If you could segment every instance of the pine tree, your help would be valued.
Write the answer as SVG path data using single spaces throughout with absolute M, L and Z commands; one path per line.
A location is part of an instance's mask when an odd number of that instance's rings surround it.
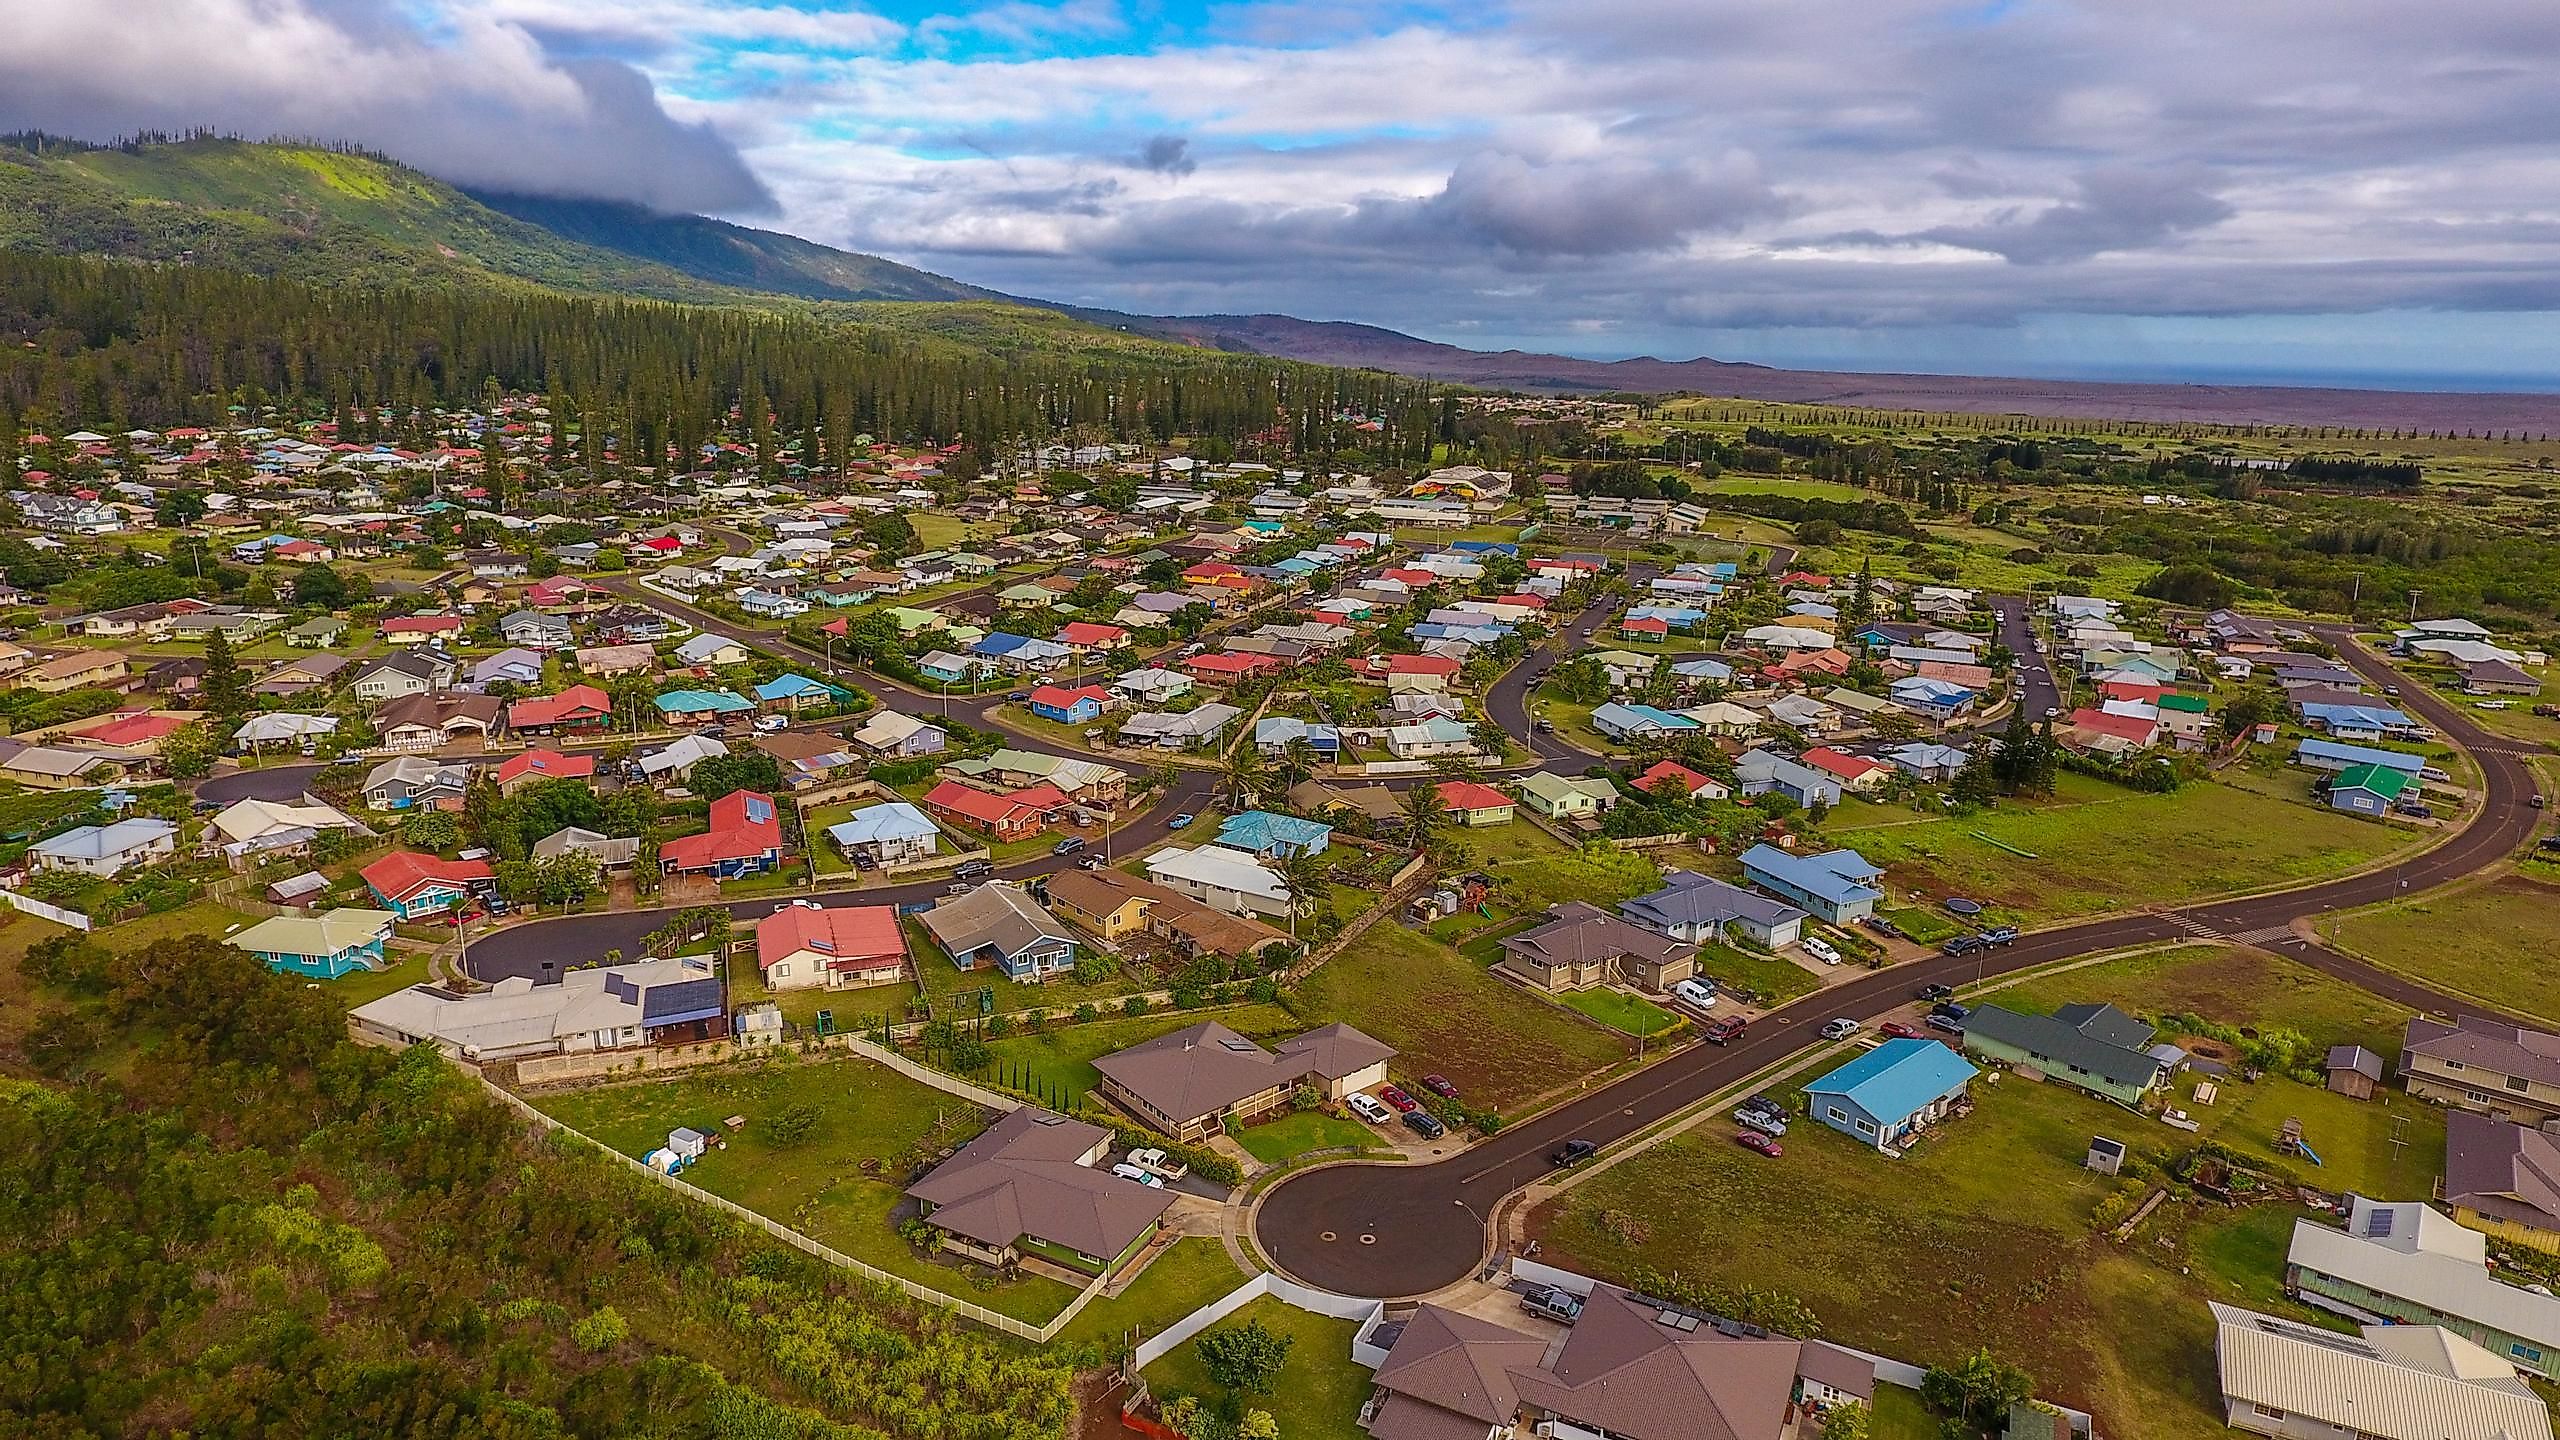
M 206 648 L 206 670 L 203 686 L 206 709 L 229 728 L 250 712 L 252 705 L 244 672 L 234 654 L 226 632 L 216 629 L 210 632 Z

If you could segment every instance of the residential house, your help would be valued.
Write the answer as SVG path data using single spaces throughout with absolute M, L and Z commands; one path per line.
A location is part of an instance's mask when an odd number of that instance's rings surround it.
M 136 767 L 135 760 L 98 751 L 39 745 L 22 745 L 0 751 L 0 779 L 38 790 L 62 790 L 115 784 L 124 780 Z
M 660 863 L 667 874 L 698 874 L 720 879 L 770 872 L 779 867 L 784 841 L 774 799 L 758 792 L 742 790 L 724 794 L 710 803 L 706 832 L 666 840 L 660 847 Z
M 1436 784 L 1435 789 L 1442 803 L 1443 812 L 1453 823 L 1468 827 L 1488 826 L 1507 823 L 1516 818 L 1516 803 L 1512 797 L 1487 785 L 1473 781 L 1443 781 Z
M 459 639 L 465 629 L 462 617 L 455 615 L 434 614 L 393 617 L 381 621 L 377 632 L 386 643 L 401 647 L 448 643 Z
M 512 795 L 534 784 L 549 780 L 564 779 L 592 782 L 597 772 L 597 756 L 591 752 L 572 755 L 545 748 L 530 748 L 507 758 L 495 768 L 493 779 L 502 794 Z
M 585 856 L 595 863 L 599 873 L 627 870 L 636 865 L 642 842 L 640 837 L 612 837 L 576 826 L 566 826 L 535 842 L 530 848 L 531 859 L 542 860 L 573 854 Z
M 675 650 L 675 659 L 683 665 L 698 668 L 715 668 L 745 663 L 751 659 L 753 652 L 743 642 L 711 632 L 703 632 L 688 639 Z
M 1221 846 L 1209 845 L 1193 848 L 1165 847 L 1148 856 L 1144 867 L 1148 879 L 1171 890 L 1233 915 L 1287 915 L 1291 908 L 1291 894 L 1285 879 L 1253 856 Z
M 2339 771 L 2329 778 L 2326 796 L 2329 808 L 2379 818 L 2387 815 L 2408 796 L 2413 801 L 2419 786 L 2416 778 L 2401 770 L 2374 764 L 2362 764 Z
M 2378 766 L 2399 770 L 2415 781 L 2425 765 L 2424 758 L 2416 754 L 2306 737 L 2298 742 L 2291 762 L 2314 769 L 2340 772 L 2358 766 Z
M 503 703 L 494 696 L 459 694 L 441 695 L 421 693 L 398 698 L 381 707 L 375 714 L 375 725 L 385 747 L 397 750 L 430 750 L 470 738 L 486 739 L 497 722 Z
M 647 780 L 655 784 L 680 782 L 687 778 L 695 765 L 706 759 L 725 757 L 730 751 L 717 737 L 696 733 L 682 736 L 655 751 L 640 755 L 635 762 Z
M 939 725 L 892 710 L 880 710 L 873 713 L 849 738 L 855 746 L 874 754 L 890 758 L 908 758 L 942 753 L 948 746 L 948 735 Z
M 355 697 L 363 702 L 376 703 L 439 690 L 451 684 L 455 673 L 454 664 L 439 655 L 418 653 L 392 655 L 368 662 L 358 671 L 351 688 Z
M 1633 704 L 1610 701 L 1596 708 L 1589 719 L 1592 727 L 1605 737 L 1621 742 L 1668 736 L 1698 729 L 1697 722 L 1687 716 L 1644 704 Z
M 1805 856 L 1762 843 L 1745 852 L 1741 859 L 1745 880 L 1833 924 L 1849 924 L 1870 915 L 1884 894 L 1873 884 L 1883 872 L 1854 850 L 1844 848 Z
M 1215 745 L 1244 713 L 1239 707 L 1221 702 L 1209 702 L 1187 712 L 1143 712 L 1123 718 L 1118 731 L 1121 744 L 1173 750 L 1184 750 Z
M 754 702 L 728 690 L 709 691 L 694 689 L 681 689 L 659 694 L 653 701 L 663 722 L 671 726 L 711 724 L 730 716 L 751 714 L 755 709 Z
M 2549 1440 L 2553 1433 L 2548 1405 L 2510 1364 L 2458 1335 L 2436 1326 L 2363 1326 L 2360 1337 L 2216 1302 L 2208 1302 L 2216 1327 L 2217 1372 L 2226 1424 L 2235 1429 L 2287 1440 L 2326 1440 L 2347 1435 L 2359 1440 Z
M 1307 721 L 1295 717 L 1266 715 L 1256 721 L 1254 742 L 1257 754 L 1267 760 L 1279 758 L 1295 745 L 1304 744 L 1308 755 L 1317 763 L 1339 762 L 1341 751 L 1340 728 L 1334 724 Z
M 1843 792 L 1837 777 L 1772 751 L 1754 749 L 1735 760 L 1734 785 L 1745 798 L 1776 792 L 1806 808 L 1818 803 L 1827 806 L 1839 805 Z
M 2506 1242 L 2560 1255 L 2560 1140 L 2552 1132 L 2465 1110 L 2453 1110 L 2447 1113 L 2445 1155 L 2439 1197 L 2461 1224 Z
M 329 649 L 338 644 L 348 628 L 348 622 L 335 616 L 320 616 L 297 625 L 285 633 L 287 643 L 298 648 Z
M 116 651 L 79 651 L 46 659 L 21 669 L 9 678 L 9 686 L 45 693 L 59 693 L 82 688 L 103 688 L 120 689 L 129 672 L 128 658 Z
M 519 610 L 504 616 L 499 622 L 500 633 L 508 644 L 539 652 L 571 648 L 573 638 L 570 625 L 566 618 L 533 610 Z
M 494 894 L 494 873 L 484 860 L 445 860 L 435 855 L 396 849 L 364 866 L 360 874 L 378 902 L 404 920 L 440 915 L 457 910 L 476 895 Z
M 887 869 L 931 859 L 938 853 L 940 830 L 925 812 L 906 802 L 896 800 L 853 811 L 846 820 L 828 827 L 827 836 L 847 857 Z
M 2560 1036 L 2476 1014 L 2465 1014 L 2448 1023 L 2421 1016 L 2407 1022 L 2398 1072 L 2408 1092 L 2418 1098 L 2536 1127 L 2560 1119 Z
M 463 994 L 430 984 L 415 986 L 355 1008 L 349 1014 L 350 1029 L 359 1039 L 398 1046 L 429 1042 L 450 1057 L 480 1064 L 546 1055 L 604 1053 L 721 1039 L 729 1030 L 722 983 L 708 955 L 564 971 L 558 982 L 538 985 L 524 976 L 501 980 L 488 990 Z
M 1630 782 L 1633 787 L 1651 796 L 1665 793 L 1716 800 L 1726 798 L 1730 792 L 1728 787 L 1714 778 L 1668 759 L 1655 762 Z
M 772 713 L 798 714 L 813 709 L 829 709 L 851 699 L 851 692 L 828 683 L 795 673 L 787 673 L 752 687 L 752 694 L 760 709 Z
M 337 717 L 278 711 L 254 714 L 234 731 L 232 738 L 237 745 L 257 750 L 269 745 L 292 744 L 307 746 L 339 729 Z
M 1457 682 L 1463 667 L 1461 661 L 1443 656 L 1395 654 L 1370 656 L 1351 666 L 1354 676 L 1385 684 L 1390 693 L 1445 693 Z
M 1279 815 L 1267 810 L 1247 810 L 1241 815 L 1230 815 L 1218 827 L 1218 844 L 1267 860 L 1278 860 L 1292 856 L 1321 855 L 1333 840 L 1333 827 L 1320 820 L 1307 820 L 1294 815 Z
M 1894 768 L 1923 781 L 1942 782 L 1952 779 L 1970 760 L 1968 753 L 1960 748 L 1932 742 L 1912 742 L 1886 751 L 1884 757 Z
M 1035 717 L 1061 724 L 1082 725 L 1098 719 L 1110 703 L 1109 693 L 1097 686 L 1086 686 L 1072 689 L 1044 684 L 1029 692 L 1028 708 Z
M 1062 925 L 1016 884 L 992 880 L 964 894 L 942 900 L 920 917 L 927 931 L 961 970 L 994 969 L 1016 982 L 1039 983 L 1073 970 L 1078 944 Z
M 658 667 L 654 649 L 646 643 L 581 647 L 575 651 L 575 664 L 581 673 L 600 679 L 653 672 Z
M 519 645 L 513 645 L 495 654 L 471 662 L 464 671 L 465 682 L 477 690 L 501 683 L 523 686 L 540 684 L 544 674 L 544 659 L 536 650 Z
M 1384 1082 L 1393 1049 L 1354 1028 L 1337 1022 L 1306 1033 L 1268 1050 L 1212 1019 L 1096 1059 L 1092 1064 L 1102 1077 L 1098 1093 L 1114 1107 L 1180 1142 L 1195 1142 L 1217 1132 L 1230 1117 L 1244 1123 L 1286 1108 L 1296 1088 L 1309 1085 L 1333 1100 Z
M 1895 773 L 1894 766 L 1868 757 L 1849 754 L 1826 746 L 1808 749 L 1801 757 L 1801 763 L 1835 777 L 1844 793 L 1869 794 L 1881 788 Z
M 346 907 L 304 915 L 272 916 L 226 937 L 224 943 L 248 953 L 276 971 L 332 981 L 354 971 L 386 969 L 385 948 L 396 916 L 388 910 Z
M 2105 754 L 2126 755 L 2148 749 L 2160 743 L 2160 722 L 2158 716 L 2116 715 L 2085 707 L 2071 712 L 2070 717 L 2062 722 L 2057 738 L 2073 749 Z
M 1185 954 L 1237 958 L 1261 954 L 1272 945 L 1295 947 L 1288 935 L 1258 920 L 1221 911 L 1150 881 L 1111 868 L 1063 870 L 1049 877 L 1047 896 L 1052 911 L 1108 942 L 1139 932 L 1169 943 Z
M 960 655 L 949 651 L 937 649 L 928 653 L 916 662 L 918 671 L 924 678 L 944 687 L 973 683 L 977 677 L 994 673 L 994 663 L 978 657 Z
M 251 693 L 261 695 L 292 696 L 330 687 L 338 676 L 351 665 L 349 657 L 338 654 L 317 654 L 280 662 L 251 685 Z M 201 691 L 201 670 L 183 693 L 193 695 Z
M 1030 1105 L 1011 1110 L 906 1190 L 944 1248 L 991 1266 L 1010 1267 L 1027 1255 L 1094 1275 L 1112 1275 L 1148 1245 L 1176 1198 L 1173 1191 L 1131 1183 L 1097 1168 L 1115 1144 L 1111 1131 Z
M 507 710 L 508 730 L 518 735 L 554 735 L 602 732 L 612 724 L 612 697 L 594 685 L 578 684 L 553 694 L 514 701 Z
M 1614 785 L 1605 779 L 1586 777 L 1569 777 L 1541 770 L 1525 778 L 1520 785 L 1520 802 L 1533 812 L 1551 820 L 1571 822 L 1596 819 L 1617 803 L 1620 797 Z
M 1798 943 L 1806 913 L 1792 905 L 1696 872 L 1674 869 L 1664 871 L 1664 888 L 1619 903 L 1620 912 L 1625 918 L 1675 939 L 1700 944 L 1724 940 L 1729 929 L 1768 949 L 1778 949 Z
M 1546 923 L 1498 941 L 1504 956 L 1498 968 L 1543 991 L 1557 993 L 1622 983 L 1658 994 L 1696 974 L 1696 946 L 1641 927 L 1586 902 L 1576 901 L 1552 906 Z
M 1811 1114 L 1823 1124 L 1881 1152 L 1896 1153 L 1898 1144 L 1949 1115 L 1979 1071 L 1935 1039 L 1900 1038 L 1887 1040 L 1806 1085 L 1804 1092 Z
M 2283 1279 L 2286 1291 L 2308 1304 L 2361 1324 L 2439 1325 L 2507 1362 L 2547 1379 L 2560 1378 L 2560 1298 L 2504 1280 L 2488 1263 L 2487 1237 L 2420 1202 L 2384 1203 L 2349 1194 L 2344 1228 L 2310 1217 L 2295 1221 Z
M 2006 1065 L 2032 1067 L 2050 1080 L 2135 1108 L 2170 1074 L 2167 1062 L 2150 1051 L 2154 1028 L 2109 1004 L 2082 1003 L 2062 1006 L 2049 1016 L 2018 1012 L 1996 1004 L 1978 1005 L 1965 1020 L 1964 1049 L 1969 1053 Z
M 303 849 L 323 830 L 342 829 L 371 834 L 363 825 L 326 804 L 243 799 L 217 812 L 208 823 L 203 842 L 208 849 L 219 851 L 239 869 L 262 857 L 294 853 Z
M 755 942 L 758 967 L 769 990 L 858 988 L 898 983 L 906 974 L 907 949 L 897 907 L 885 905 L 823 907 L 812 901 L 794 901 L 757 921 Z
M 377 810 L 396 811 L 418 808 L 452 808 L 460 806 L 470 777 L 466 766 L 441 764 L 423 757 L 401 756 L 379 762 L 367 773 L 360 792 L 369 807 Z
M 1109 687 L 1113 695 L 1133 706 L 1161 706 L 1192 692 L 1197 683 L 1190 677 L 1173 670 L 1152 667 L 1129 672 L 1116 678 Z
M 115 876 L 130 868 L 175 856 L 179 829 L 174 823 L 157 818 L 129 817 L 103 825 L 85 825 L 38 841 L 26 849 L 27 865 L 36 872 L 63 871 L 103 878 Z
M 1026 839 L 1042 833 L 1072 802 L 1056 787 L 1044 782 L 1009 792 L 992 791 L 946 778 L 925 795 L 922 806 L 930 815 L 998 842 Z

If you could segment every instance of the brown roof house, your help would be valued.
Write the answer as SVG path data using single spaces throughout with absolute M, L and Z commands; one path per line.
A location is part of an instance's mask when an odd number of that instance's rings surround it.
M 1583 989 L 1598 985 L 1623 982 L 1657 993 L 1695 974 L 1697 948 L 1640 927 L 1585 902 L 1574 901 L 1552 907 L 1548 923 L 1501 940 L 1503 970 L 1551 993 Z
M 2560 1140 L 2538 1129 L 2459 1110 L 2448 1113 L 2442 1199 L 2461 1224 L 2498 1238 L 2552 1253 L 2560 1253 Z
M 1093 870 L 1071 869 L 1051 874 L 1045 891 L 1051 911 L 1108 942 L 1139 933 L 1165 940 L 1187 953 L 1240 957 L 1257 954 L 1270 944 L 1295 945 L 1284 932 L 1249 917 L 1230 915 L 1165 887 L 1121 871 L 1106 868 Z
M 1305 1083 L 1333 1099 L 1383 1083 L 1394 1049 L 1345 1024 L 1329 1024 L 1284 1042 L 1270 1051 L 1216 1021 L 1206 1021 L 1093 1061 L 1102 1078 L 1101 1093 L 1115 1105 L 1159 1131 L 1188 1143 L 1218 1131 L 1228 1116 L 1243 1120 L 1285 1108 L 1293 1089 Z
M 948 1250 L 1001 1266 L 1028 1254 L 1090 1274 L 1110 1274 L 1144 1247 L 1173 1203 L 1173 1192 L 1125 1180 L 1094 1167 L 1110 1149 L 1111 1132 L 1028 1105 L 1007 1114 L 907 1189 Z
M 1426 1302 L 1406 1324 L 1378 1368 L 1365 1426 L 1375 1440 L 1482 1440 L 1490 1434 L 1546 1434 L 1545 1422 L 1556 1421 L 1555 1433 L 1605 1434 L 1623 1440 L 1781 1440 L 1799 1416 L 1798 1394 L 1818 1402 L 1862 1401 L 1873 1389 L 1872 1368 L 1833 1347 L 1770 1335 L 1730 1336 L 1691 1312 L 1671 1310 L 1612 1286 L 1596 1286 L 1551 1362 L 1549 1340 Z
M 2464 1015 L 2451 1024 L 2416 1017 L 2407 1024 L 2399 1071 L 2410 1094 L 2458 1108 L 2535 1126 L 2560 1117 L 2560 1036 L 2476 1015 Z

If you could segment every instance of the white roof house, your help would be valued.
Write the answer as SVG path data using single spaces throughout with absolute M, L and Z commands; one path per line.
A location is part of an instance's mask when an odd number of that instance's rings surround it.
M 246 744 L 289 742 L 331 733 L 339 726 L 336 717 L 280 712 L 272 712 L 253 716 L 235 731 L 234 740 Z
M 330 806 L 318 803 L 301 804 L 244 798 L 214 815 L 208 827 L 224 844 L 252 843 L 279 833 L 300 830 L 316 831 L 333 828 L 363 830 L 363 825 Z
M 1189 849 L 1166 847 L 1149 856 L 1145 863 L 1148 879 L 1232 914 L 1286 914 L 1290 906 L 1290 893 L 1284 878 L 1250 854 L 1221 846 L 1209 845 Z
M 2378 1440 L 2552 1440 L 2549 1407 L 2507 1361 L 2444 1329 L 2432 1326 L 2367 1326 L 2359 1337 L 2214 1302 L 2209 1307 L 2217 1325 L 2216 1354 L 2227 1424 L 2267 1434 L 2325 1433 L 2319 1427 Z
M 355 1007 L 349 1018 L 362 1030 L 406 1043 L 427 1041 L 460 1058 L 491 1060 L 525 1055 L 610 1050 L 643 1043 L 651 1029 L 703 1020 L 722 1013 L 720 983 L 706 957 L 689 957 L 566 972 L 558 984 L 538 985 L 523 977 L 503 980 L 487 991 L 461 996 L 424 984 Z
M 2446 1324 L 2521 1366 L 2548 1375 L 2560 1370 L 2560 1298 L 2500 1280 L 2487 1264 L 2487 1237 L 2421 1202 L 2385 1204 L 2350 1195 L 2350 1214 L 2345 1229 L 2307 1219 L 2296 1221 L 2288 1256 L 2288 1275 L 2305 1302 L 2361 1322 L 2418 1320 Z
M 34 868 L 72 870 L 95 875 L 111 875 L 154 856 L 174 853 L 178 828 L 174 823 L 157 818 L 131 817 L 103 826 L 83 826 L 32 844 L 27 853 Z
M 653 780 L 669 776 L 683 776 L 700 760 L 727 756 L 728 748 L 715 737 L 689 733 L 656 752 L 639 757 L 637 763 L 645 775 Z

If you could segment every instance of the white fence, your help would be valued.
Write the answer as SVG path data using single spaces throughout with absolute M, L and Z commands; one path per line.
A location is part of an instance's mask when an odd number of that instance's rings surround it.
M 857 1036 L 849 1036 L 845 1042 L 856 1054 L 885 1065 L 910 1079 L 1002 1113 L 1018 1108 L 1024 1102 L 1004 1096 L 942 1071 L 919 1065 L 894 1051 Z
M 85 932 L 92 930 L 92 921 L 87 915 L 50 904 L 10 890 L 0 889 L 0 901 L 22 912 Z
M 1255 1275 L 1233 1291 L 1186 1316 L 1165 1331 L 1135 1347 L 1131 1366 L 1141 1370 L 1258 1298 L 1269 1295 L 1299 1309 L 1326 1316 L 1361 1322 L 1352 1347 L 1353 1359 L 1373 1369 L 1385 1358 L 1385 1351 L 1367 1343 L 1385 1316 L 1384 1301 L 1349 1297 L 1307 1287 L 1267 1272 Z
M 989 1328 L 1044 1345 L 1063 1331 L 1103 1288 L 1103 1277 L 1094 1277 L 1065 1309 L 1042 1325 L 1034 1325 L 869 1265 L 765 1216 L 628 1156 L 541 1112 L 507 1090 L 484 1078 L 481 1083 L 488 1093 L 543 1130 L 575 1138 L 672 1190 L 734 1217 L 815 1258 L 899 1290 L 916 1300 L 946 1308 Z

